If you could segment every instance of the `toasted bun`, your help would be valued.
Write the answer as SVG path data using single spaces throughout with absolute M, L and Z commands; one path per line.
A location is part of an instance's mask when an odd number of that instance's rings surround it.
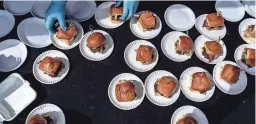
M 223 69 L 221 73 L 221 78 L 227 82 L 228 83 L 232 84 L 236 83 L 239 79 L 240 72 L 240 68 L 236 66 L 230 64 L 226 64 Z
M 99 32 L 95 32 L 91 34 L 87 39 L 87 47 L 92 48 L 97 48 L 101 46 L 101 44 L 102 46 L 105 40 L 105 38 L 103 34 Z
M 154 29 L 156 26 L 156 19 L 153 13 L 148 11 L 143 13 L 139 16 L 138 23 L 140 24 L 141 28 L 145 30 Z
M 174 80 L 171 79 L 173 78 L 165 76 L 161 78 L 160 79 L 157 83 L 156 86 L 156 91 L 160 93 L 162 95 L 166 97 L 170 97 L 174 91 L 176 87 L 176 84 Z
M 218 56 L 222 54 L 222 46 L 216 41 L 206 41 L 204 45 L 205 45 L 206 51 L 207 54 L 212 55 L 217 55 Z
M 245 60 L 246 64 L 251 67 L 254 67 L 256 62 L 256 53 L 255 55 L 256 50 L 254 49 L 249 48 L 245 48 L 246 53 Z
M 221 15 L 220 13 L 212 13 L 208 15 L 207 18 L 207 22 L 209 27 L 220 27 L 224 26 L 224 19 Z
M 138 49 L 137 50 L 137 54 L 136 59 L 137 61 L 141 61 L 143 63 L 149 63 L 153 61 L 153 51 L 151 47 L 146 45 L 140 45 Z
M 111 5 L 109 13 L 111 14 L 109 15 L 122 15 L 123 11 L 123 7 L 115 7 L 114 3 L 113 5 Z
M 191 51 L 192 49 L 192 41 L 189 37 L 185 36 L 180 36 L 179 39 L 179 43 L 177 49 L 181 51 Z
M 194 90 L 201 92 L 204 92 L 210 89 L 211 88 L 211 84 L 210 81 L 207 76 L 205 72 L 197 72 L 192 75 L 192 80 L 191 89 Z
M 70 24 L 70 25 L 66 31 L 65 31 L 59 26 L 57 29 L 56 37 L 59 39 L 64 41 L 67 45 L 71 45 L 71 43 L 76 35 L 77 33 L 77 31 L 74 25 Z
M 191 116 L 186 116 L 184 117 L 177 122 L 177 124 L 198 124 L 198 122 Z
M 47 56 L 48 57 L 46 57 L 42 60 L 40 61 L 39 65 L 39 69 L 43 71 L 43 72 L 50 73 L 55 73 L 55 72 L 62 63 L 61 60 Z
M 134 100 L 136 96 L 135 88 L 132 82 L 128 81 L 120 81 L 118 85 L 117 83 L 115 90 L 116 98 L 119 102 L 125 102 Z
M 47 124 L 47 120 L 42 117 L 43 116 L 37 115 L 32 116 L 30 119 L 29 117 L 28 124 Z

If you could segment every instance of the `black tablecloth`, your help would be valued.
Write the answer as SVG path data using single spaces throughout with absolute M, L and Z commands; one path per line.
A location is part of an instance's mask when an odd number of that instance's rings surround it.
M 32 70 L 33 63 L 37 56 L 43 52 L 52 49 L 59 50 L 52 45 L 46 48 L 38 49 L 27 47 L 28 51 L 28 55 L 24 64 L 15 71 L 6 73 L 0 73 L 0 81 L 4 80 L 9 75 L 14 72 L 20 73 L 25 79 L 29 81 L 31 85 L 38 93 L 37 99 L 16 118 L 11 122 L 6 122 L 6 124 L 23 124 L 29 112 L 35 107 L 44 103 L 52 103 L 58 105 L 65 113 L 67 124 L 169 124 L 174 111 L 178 108 L 184 105 L 192 105 L 202 110 L 206 115 L 210 124 L 253 124 L 255 117 L 255 77 L 247 74 L 248 80 L 248 84 L 246 88 L 241 94 L 233 96 L 225 94 L 216 87 L 214 94 L 208 101 L 200 103 L 194 102 L 188 99 L 181 93 L 178 100 L 173 104 L 167 107 L 159 107 L 151 103 L 146 97 L 140 106 L 133 110 L 125 111 L 116 108 L 109 100 L 107 91 L 110 81 L 117 75 L 125 72 L 132 73 L 138 76 L 144 81 L 149 74 L 156 70 L 166 70 L 172 72 L 175 76 L 179 78 L 182 72 L 189 67 L 194 66 L 198 66 L 204 68 L 212 73 L 214 65 L 205 64 L 201 61 L 193 54 L 192 59 L 180 63 L 169 60 L 163 53 L 160 47 L 162 37 L 167 33 L 173 30 L 167 26 L 164 20 L 164 13 L 167 7 L 173 4 L 184 4 L 191 8 L 197 17 L 202 14 L 215 12 L 215 2 L 175 2 L 171 1 L 167 2 L 155 2 L 141 2 L 137 11 L 146 10 L 151 10 L 161 18 L 163 26 L 161 33 L 157 37 L 150 40 L 156 47 L 159 52 L 159 61 L 155 68 L 148 72 L 142 73 L 136 72 L 129 68 L 124 61 L 124 49 L 133 40 L 139 39 L 131 33 L 129 26 L 129 22 L 124 23 L 122 26 L 116 29 L 105 29 L 96 24 L 94 17 L 87 21 L 81 23 L 85 33 L 89 31 L 89 25 L 92 24 L 95 29 L 100 29 L 108 32 L 114 38 L 115 46 L 113 53 L 108 59 L 98 62 L 93 62 L 86 59 L 81 55 L 78 47 L 70 50 L 60 50 L 66 54 L 69 58 L 71 64 L 71 68 L 65 79 L 58 83 L 53 85 L 46 85 L 38 82 L 33 75 Z M 226 21 L 227 33 L 224 39 L 228 51 L 225 60 L 229 60 L 234 61 L 234 50 L 240 45 L 245 43 L 240 36 L 238 32 L 238 27 L 240 22 L 232 23 Z M 6 36 L 0 39 L 0 42 L 7 39 L 18 39 L 16 30 L 18 25 L 22 20 L 31 16 L 30 13 L 23 16 L 15 16 L 16 21 L 14 29 Z M 191 38 L 194 40 L 201 34 L 193 27 L 189 32 Z M 249 18 L 249 15 L 246 13 L 244 18 Z M 0 7 L 3 9 L 2 1 Z M 98 6 L 101 2 L 97 2 Z

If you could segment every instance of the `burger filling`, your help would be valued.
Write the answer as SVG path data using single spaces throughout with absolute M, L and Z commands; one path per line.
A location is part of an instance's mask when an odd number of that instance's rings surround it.
M 121 21 L 121 16 L 123 15 L 117 15 L 113 14 L 112 16 L 111 14 L 111 20 L 117 21 Z
M 249 64 L 247 64 L 248 63 L 246 62 L 251 60 L 248 60 L 247 55 L 248 57 L 247 53 L 247 49 L 245 49 L 242 54 L 242 60 L 241 61 L 247 65 L 249 68 L 253 67 L 255 67 Z M 253 61 L 255 61 L 254 59 Z
M 209 60 L 209 62 L 211 62 L 217 58 L 219 57 L 216 55 L 211 55 L 206 52 L 206 48 L 205 47 L 201 48 L 203 49 L 202 53 L 204 57 L 205 58 Z
M 56 77 L 62 69 L 63 67 L 64 69 L 64 64 L 61 62 L 54 72 L 49 73 L 51 72 L 44 72 L 44 74 L 46 74 L 51 77 Z
M 206 27 L 207 29 L 214 30 L 219 30 L 223 29 L 224 26 L 211 27 L 208 25 L 207 18 L 204 22 L 203 27 Z
M 54 124 L 54 123 L 53 119 L 49 116 L 45 114 L 41 116 L 47 121 L 47 124 Z
M 189 50 L 181 50 L 177 49 L 179 46 L 179 41 L 178 39 L 175 43 L 176 54 L 177 53 L 181 55 L 191 55 L 191 51 Z
M 94 48 L 90 48 L 90 49 L 93 53 L 100 52 L 98 53 L 103 53 L 103 52 L 105 49 L 104 45 L 99 46 L 101 47 Z

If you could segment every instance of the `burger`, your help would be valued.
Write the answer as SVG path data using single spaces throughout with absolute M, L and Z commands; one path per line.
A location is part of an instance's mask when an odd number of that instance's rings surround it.
M 105 48 L 104 46 L 105 38 L 103 34 L 99 32 L 95 32 L 91 34 L 87 39 L 87 47 L 91 49 L 90 50 L 94 53 L 99 52 L 99 53 L 103 53 L 103 52 Z
M 208 14 L 206 20 L 204 22 L 203 27 L 204 27 L 208 30 L 219 30 L 223 29 L 224 25 L 224 19 L 221 14 L 220 12 L 216 12 L 218 13 L 214 13 Z
M 147 11 L 145 12 L 140 15 L 137 23 L 140 29 L 144 31 L 151 30 L 155 28 L 156 26 L 156 22 L 157 24 L 156 20 L 156 16 L 155 18 L 154 13 L 150 12 L 151 11 Z
M 64 69 L 64 64 L 60 59 L 56 57 L 54 58 L 48 56 L 47 55 L 44 59 L 39 62 L 39 69 L 51 77 L 56 77 L 62 69 L 63 67 Z
M 132 101 L 136 98 L 136 94 L 134 84 L 130 81 L 119 81 L 119 82 L 116 86 L 115 91 L 116 99 L 120 102 L 125 102 Z
M 111 18 L 110 18 L 113 23 L 119 23 L 121 21 L 120 17 L 121 18 L 123 12 L 123 8 L 121 7 L 115 7 L 114 3 L 113 5 L 111 5 L 109 12 L 109 14 Z
M 204 72 L 197 72 L 192 75 L 192 79 L 191 90 L 198 91 L 201 93 L 203 93 L 207 91 L 211 88 L 211 83 L 206 73 Z
M 242 56 L 242 60 L 247 66 L 251 68 L 251 67 L 255 67 L 256 60 L 256 56 L 255 52 L 256 50 L 254 49 L 249 48 L 245 48 L 243 53 Z
M 188 116 L 188 115 L 184 117 L 177 122 L 177 124 L 198 124 L 198 123 L 192 116 Z
M 240 68 L 236 66 L 230 64 L 226 64 L 223 69 L 221 73 L 221 79 L 222 79 L 228 83 L 230 84 L 234 84 L 239 80 L 240 72 Z
M 205 58 L 209 60 L 209 62 L 211 62 L 219 57 L 222 53 L 223 52 L 222 47 L 217 41 L 206 41 L 204 44 L 204 45 L 202 53 Z
M 42 116 L 37 114 L 38 115 L 35 115 L 30 118 L 29 117 L 28 124 L 55 124 L 52 118 L 49 116 L 45 114 L 43 115 Z
M 65 41 L 63 42 L 69 46 L 73 43 L 72 42 L 77 34 L 77 30 L 75 26 L 73 24 L 69 24 L 69 26 L 65 32 L 60 26 L 57 28 L 56 36 L 58 40 L 59 39 L 63 41 Z
M 256 42 L 256 25 L 249 25 L 244 32 L 244 38 L 254 43 Z
M 144 64 L 149 64 L 153 62 L 154 55 L 153 50 L 150 46 L 144 45 L 140 45 L 138 49 L 136 50 L 137 54 L 136 57 L 136 61 L 139 61 Z
M 174 91 L 176 87 L 176 82 L 169 76 L 164 76 L 162 77 L 156 82 L 154 86 L 155 88 L 155 93 L 160 94 L 160 95 L 168 98 L 171 97 L 171 96 Z
M 176 53 L 181 54 L 179 55 L 184 55 L 191 56 L 192 54 L 192 41 L 189 37 L 185 36 L 180 36 L 179 38 L 175 43 L 175 47 Z

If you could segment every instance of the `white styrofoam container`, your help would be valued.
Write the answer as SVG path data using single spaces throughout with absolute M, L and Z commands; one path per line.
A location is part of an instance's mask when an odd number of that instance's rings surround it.
M 19 114 L 30 104 L 36 99 L 37 95 L 36 91 L 30 86 L 29 82 L 23 79 L 21 75 L 17 73 L 13 73 L 0 83 L 0 124 L 2 124 L 4 120 L 5 121 L 10 121 L 12 120 Z

